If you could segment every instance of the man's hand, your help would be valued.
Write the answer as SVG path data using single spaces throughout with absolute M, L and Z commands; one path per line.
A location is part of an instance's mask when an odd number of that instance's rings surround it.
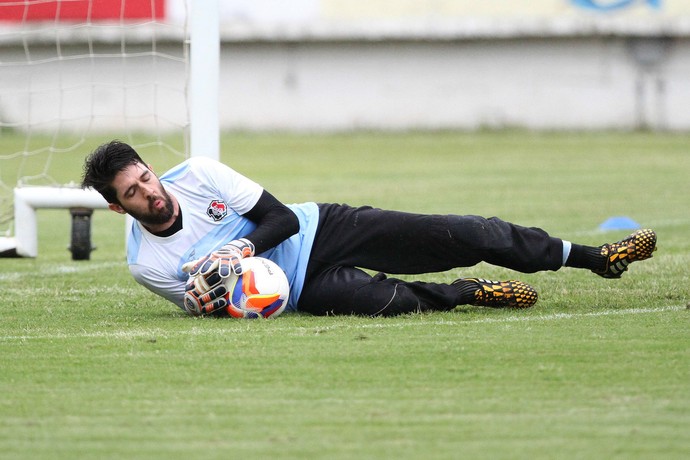
M 242 274 L 241 258 L 254 256 L 255 249 L 253 243 L 245 238 L 241 238 L 230 242 L 211 254 L 195 261 L 189 262 L 183 265 L 182 270 L 188 273 L 192 276 L 200 275 L 206 279 L 216 271 L 221 279 L 229 277 L 231 273 L 238 275 Z M 215 285 L 209 279 L 208 283 L 211 288 Z
M 227 301 L 224 297 L 228 292 L 223 281 L 233 273 L 239 276 L 242 272 L 241 258 L 254 256 L 254 246 L 249 240 L 242 238 L 228 243 L 218 250 L 198 260 L 186 263 L 182 267 L 183 271 L 190 274 L 185 290 L 184 307 L 189 314 L 196 316 L 208 314 L 227 305 Z
M 228 304 L 225 295 L 229 292 L 224 284 L 219 282 L 213 287 L 208 286 L 207 279 L 200 275 L 190 277 L 185 287 L 184 306 L 185 311 L 193 316 L 198 316 L 212 313 L 216 310 L 224 307 Z

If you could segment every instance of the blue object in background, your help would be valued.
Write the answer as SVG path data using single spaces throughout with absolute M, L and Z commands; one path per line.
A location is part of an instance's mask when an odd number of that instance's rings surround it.
M 640 224 L 635 221 L 629 217 L 623 216 L 618 216 L 616 217 L 612 217 L 608 219 L 599 226 L 599 229 L 603 231 L 614 230 L 636 230 L 641 228 Z
M 578 7 L 591 10 L 600 11 L 611 11 L 626 8 L 641 3 L 645 4 L 654 9 L 662 9 L 662 0 L 571 0 L 572 4 Z

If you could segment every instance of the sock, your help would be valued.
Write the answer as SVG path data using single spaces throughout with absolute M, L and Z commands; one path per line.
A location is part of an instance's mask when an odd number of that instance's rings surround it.
M 464 305 L 471 304 L 475 299 L 474 294 L 479 287 L 477 283 L 473 281 L 462 279 L 452 282 L 452 286 L 456 289 L 458 295 L 456 303 L 458 305 Z
M 562 250 L 562 265 L 565 265 L 570 254 L 571 248 L 572 248 L 572 244 L 570 241 L 562 240 L 563 249 Z
M 570 252 L 564 265 L 569 267 L 578 268 L 583 268 L 593 270 L 601 270 L 605 265 L 605 257 L 601 255 L 601 247 L 596 247 L 586 246 L 575 244 L 571 244 Z

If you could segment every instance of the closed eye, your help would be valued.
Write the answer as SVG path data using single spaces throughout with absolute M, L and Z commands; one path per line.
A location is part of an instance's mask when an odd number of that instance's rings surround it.
M 138 184 L 133 184 L 133 185 L 129 187 L 126 191 L 124 195 L 127 198 L 132 198 L 135 194 L 136 192 L 139 188 Z M 150 181 L 151 175 L 149 170 L 144 170 L 146 171 L 143 171 L 139 178 L 140 182 L 146 183 Z
M 133 197 L 138 187 L 137 185 L 133 185 L 129 187 L 124 194 L 125 198 L 129 198 Z

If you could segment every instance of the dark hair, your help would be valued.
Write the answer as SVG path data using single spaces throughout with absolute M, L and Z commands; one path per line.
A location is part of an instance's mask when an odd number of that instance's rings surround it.
M 83 177 L 81 186 L 84 188 L 91 187 L 98 191 L 108 203 L 120 204 L 116 194 L 116 190 L 112 187 L 112 183 L 116 175 L 127 167 L 138 163 L 145 164 L 144 162 L 135 150 L 127 144 L 117 140 L 114 140 L 98 147 L 89 155 L 85 158 Z

